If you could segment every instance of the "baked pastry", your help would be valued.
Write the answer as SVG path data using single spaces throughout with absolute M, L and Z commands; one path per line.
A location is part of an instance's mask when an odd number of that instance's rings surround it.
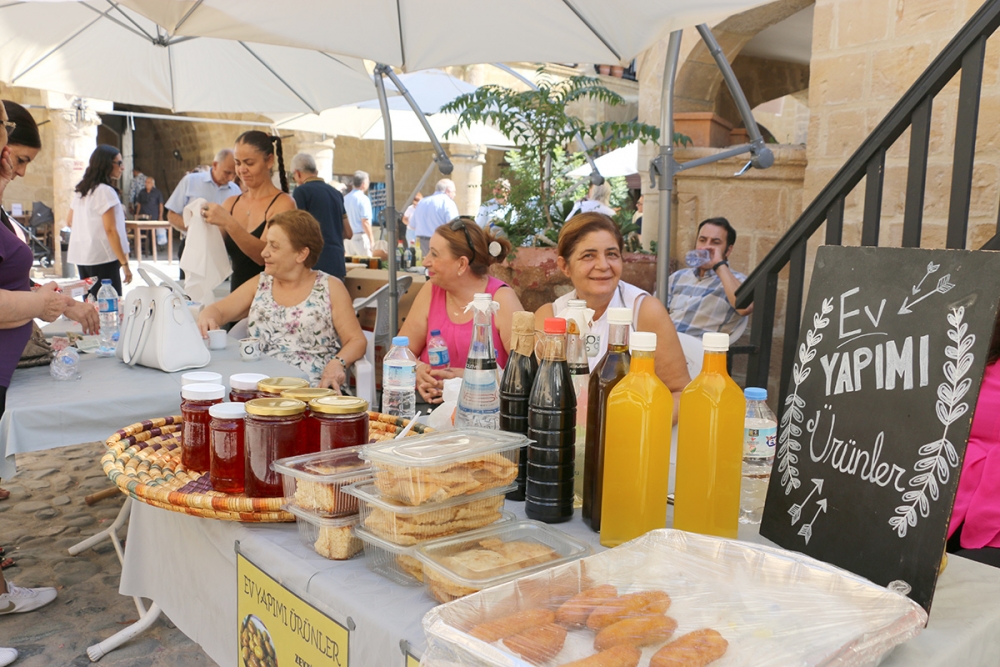
M 424 582 L 423 569 L 421 562 L 417 559 L 411 556 L 404 554 L 396 555 L 397 563 L 401 570 L 413 577 L 420 582 Z
M 542 626 L 535 627 L 513 636 L 504 639 L 503 644 L 511 651 L 535 665 L 539 665 L 555 657 L 562 649 L 566 639 L 567 631 L 564 627 L 550 623 Z
M 350 476 L 346 479 L 338 479 L 334 482 L 320 482 L 302 478 L 297 478 L 294 501 L 297 506 L 325 516 L 342 516 L 358 512 L 358 499 L 341 491 L 342 487 L 370 478 L 370 472 L 365 462 L 359 460 L 354 464 L 337 466 L 311 464 L 306 468 L 307 472 L 318 475 L 337 475 L 357 470 L 358 474 Z
M 559 607 L 556 613 L 556 622 L 569 627 L 581 627 L 586 625 L 586 621 L 595 608 L 604 602 L 617 597 L 617 590 L 614 586 L 606 584 L 582 591 L 569 599 Z
M 525 569 L 532 566 L 557 559 L 559 555 L 552 549 L 542 544 L 524 541 L 505 542 L 496 538 L 488 538 L 469 548 L 441 558 L 437 561 L 446 571 L 442 572 L 435 568 L 425 568 L 425 576 L 431 593 L 439 602 L 447 602 L 478 591 L 481 588 L 473 588 L 457 581 L 455 577 L 470 580 L 483 580 Z
M 374 477 L 376 486 L 383 495 L 411 505 L 419 505 L 430 502 L 439 502 L 455 496 L 468 495 L 507 485 L 516 479 L 518 466 L 502 455 L 491 454 L 482 457 L 453 462 L 442 466 L 408 467 L 385 465 L 378 469 Z
M 520 633 L 537 626 L 551 624 L 555 617 L 554 612 L 546 609 L 531 609 L 518 612 L 492 621 L 479 624 L 470 629 L 469 634 L 483 641 L 491 643 Z
M 400 545 L 411 545 L 428 540 L 459 533 L 482 527 L 499 520 L 504 502 L 503 494 L 466 503 L 416 514 L 394 512 L 377 506 L 372 506 L 371 511 L 364 521 L 365 527 L 374 534 Z
M 610 625 L 601 630 L 596 636 L 594 642 L 594 650 L 601 651 L 620 645 L 630 645 L 639 648 L 668 640 L 673 634 L 677 627 L 677 622 L 672 618 L 658 614 L 628 618 Z
M 561 667 L 637 667 L 642 652 L 633 646 L 621 645 L 580 660 L 565 664 Z
M 721 658 L 727 650 L 728 642 L 721 634 L 712 629 L 701 629 L 682 636 L 663 647 L 655 653 L 650 662 L 650 667 L 703 667 Z
M 350 525 L 334 527 L 321 526 L 314 548 L 317 553 L 329 559 L 340 560 L 349 559 L 363 549 L 363 543 L 353 535 Z
M 630 617 L 665 612 L 669 606 L 670 598 L 664 591 L 644 591 L 618 597 L 608 601 L 595 608 L 587 620 L 587 627 L 593 630 L 598 631 L 612 624 Z

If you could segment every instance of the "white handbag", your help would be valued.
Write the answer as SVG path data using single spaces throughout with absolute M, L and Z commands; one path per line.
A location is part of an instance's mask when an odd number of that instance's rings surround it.
M 210 362 L 211 356 L 203 341 L 195 321 L 187 305 L 187 300 L 181 287 L 157 269 L 147 264 L 140 264 L 136 271 L 148 284 L 131 289 L 125 298 L 124 317 L 115 355 L 128 365 L 139 365 L 168 372 L 204 367 Z M 150 274 L 159 279 L 159 283 L 152 281 Z

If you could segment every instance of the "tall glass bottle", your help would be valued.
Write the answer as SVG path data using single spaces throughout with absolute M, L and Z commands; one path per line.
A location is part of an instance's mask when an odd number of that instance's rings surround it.
M 534 381 L 529 400 L 528 423 L 528 436 L 532 441 L 528 446 L 525 514 L 528 518 L 549 523 L 568 521 L 573 514 L 573 474 L 575 450 L 576 399 L 565 354 L 566 338 L 566 320 L 559 318 L 547 318 L 544 323 L 543 357 Z
M 655 367 L 656 333 L 636 332 L 631 337 L 631 360 L 629 372 L 611 391 L 607 403 L 607 432 L 613 435 L 605 443 L 602 509 L 600 540 L 603 546 L 614 547 L 656 529 L 665 528 L 672 424 L 673 395 L 657 376 Z
M 744 393 L 728 374 L 726 365 L 729 337 L 722 333 L 706 333 L 703 337 L 704 360 L 701 373 L 685 388 L 680 399 L 678 426 L 678 444 L 673 528 L 728 538 L 737 538 L 740 503 L 740 492 L 743 452 L 744 419 L 746 411 Z
M 586 351 L 585 336 L 590 332 L 587 322 L 593 314 L 592 310 L 587 309 L 586 300 L 574 299 L 568 302 L 568 307 L 560 316 L 567 320 L 567 362 L 573 381 L 573 385 L 577 401 L 576 428 L 576 448 L 574 470 L 574 508 L 582 508 L 584 481 L 586 431 L 587 423 L 588 390 L 590 378 L 590 368 Z
M 455 427 L 475 427 L 499 430 L 500 404 L 498 367 L 493 343 L 492 332 L 493 304 L 492 295 L 484 293 L 475 295 L 471 306 L 474 311 L 474 329 L 460 391 L 455 417 Z
M 584 470 L 584 489 L 582 515 L 584 521 L 597 533 L 601 528 L 602 499 L 607 399 L 611 391 L 628 372 L 630 367 L 629 336 L 632 319 L 632 308 L 607 308 L 607 315 L 609 326 L 607 353 L 598 363 L 590 377 L 588 392 L 588 421 L 586 435 Z
M 520 311 L 513 314 L 511 353 L 500 384 L 500 430 L 524 434 L 528 433 L 528 407 L 530 394 L 538 366 L 534 353 L 535 325 L 533 312 Z M 525 497 L 525 490 L 527 463 L 527 445 L 520 451 L 517 489 L 508 493 L 506 497 L 511 500 L 523 501 Z

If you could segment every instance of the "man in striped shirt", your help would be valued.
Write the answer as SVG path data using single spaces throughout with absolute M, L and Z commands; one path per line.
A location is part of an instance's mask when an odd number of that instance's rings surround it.
M 709 251 L 709 259 L 697 267 L 678 270 L 669 276 L 667 307 L 678 333 L 685 333 L 700 339 L 706 332 L 720 332 L 730 334 L 738 328 L 743 320 L 752 310 L 752 305 L 745 309 L 735 309 L 735 293 L 747 276 L 731 270 L 728 263 L 728 257 L 735 243 L 737 234 L 735 230 L 725 217 L 705 219 L 699 226 L 696 249 Z

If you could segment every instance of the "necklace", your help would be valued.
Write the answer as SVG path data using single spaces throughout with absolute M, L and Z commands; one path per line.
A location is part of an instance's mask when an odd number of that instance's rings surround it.
M 451 291 L 446 292 L 446 306 L 451 312 L 454 317 L 461 317 L 465 312 L 466 304 L 460 304 Z M 482 290 L 477 289 L 475 293 L 485 292 L 485 284 Z M 489 280 L 487 276 L 486 281 L 487 286 Z

